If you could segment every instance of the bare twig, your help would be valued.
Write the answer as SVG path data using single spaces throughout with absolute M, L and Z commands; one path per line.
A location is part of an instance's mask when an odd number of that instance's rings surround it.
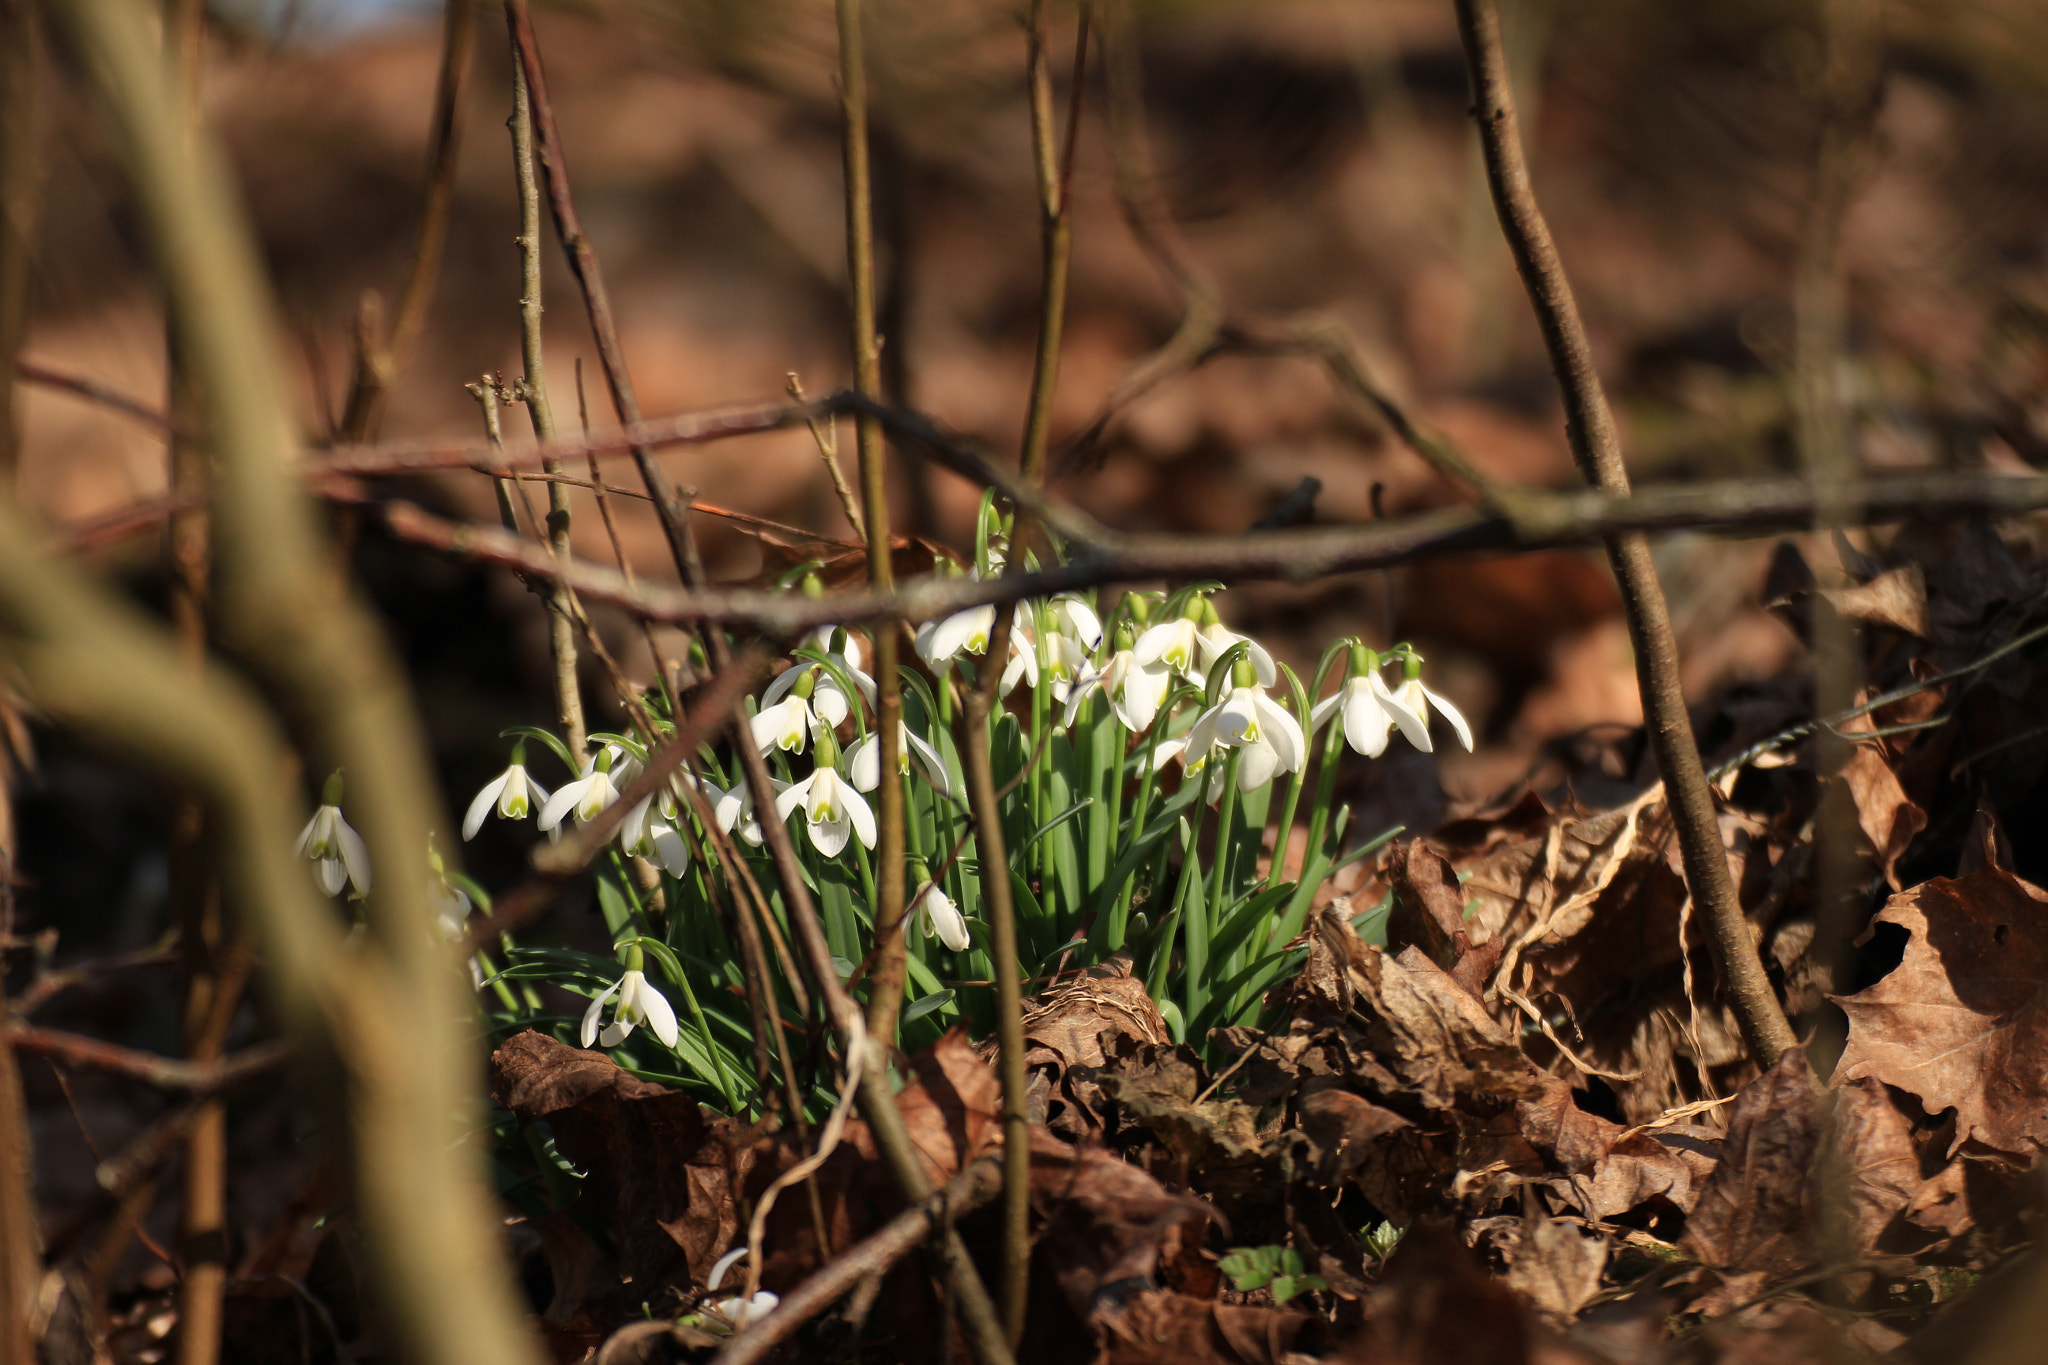
M 901 929 L 905 906 L 905 793 L 899 770 L 901 759 L 900 633 L 892 628 L 873 631 L 879 771 L 879 824 L 875 859 L 874 970 L 869 991 L 867 1028 L 879 1049 L 893 1049 L 907 968 L 907 945 Z M 855 395 L 873 401 L 881 397 L 880 342 L 876 332 L 876 297 L 864 31 L 860 0 L 837 0 L 845 216 Z M 886 594 L 894 587 L 886 459 L 881 426 L 872 413 L 862 412 L 857 420 L 858 465 L 870 590 Z
M 798 1330 L 863 1281 L 883 1274 L 927 1239 L 936 1224 L 975 1210 L 993 1200 L 1001 1188 L 1000 1166 L 993 1157 L 984 1157 L 971 1163 L 938 1192 L 905 1211 L 869 1237 L 835 1257 L 782 1298 L 773 1313 L 737 1333 L 714 1358 L 714 1365 L 754 1365 L 791 1338 Z
M 451 213 L 464 121 L 465 94 L 476 27 L 476 0 L 445 0 L 442 46 L 429 155 L 429 178 L 406 282 L 388 340 L 369 334 L 358 347 L 357 370 L 339 428 L 344 440 L 361 441 L 375 430 L 389 385 L 403 369 L 424 326 L 441 265 Z
M 37 219 L 41 196 L 37 154 L 36 85 L 41 53 L 41 14 L 38 0 L 0 0 L 0 485 L 12 487 L 20 453 L 14 375 L 19 372 L 18 350 L 27 334 Z M 0 1045 L 0 1358 L 26 1361 L 36 1358 L 35 1316 L 42 1274 L 42 1240 L 35 1195 L 34 1150 L 20 1074 L 12 1051 Z M 12 786 L 17 767 L 5 741 L 0 739 L 0 942 L 13 937 L 17 845 Z M 9 1017 L 4 956 L 0 958 L 0 1027 Z M 0 707 L 12 706 L 11 699 L 0 698 Z
M 374 1252 L 377 1280 L 403 1351 L 429 1365 L 486 1357 L 514 1365 L 537 1359 L 500 1246 L 479 1156 L 463 1125 L 478 1068 L 460 1026 L 464 986 L 434 933 L 422 860 L 434 816 L 425 742 L 398 669 L 370 616 L 337 582 L 291 460 L 296 435 L 272 347 L 275 334 L 246 226 L 229 211 L 236 198 L 209 141 L 185 128 L 181 98 L 146 30 L 123 0 L 74 0 L 59 7 L 126 150 L 141 223 L 152 246 L 217 468 L 214 514 L 219 571 L 214 593 L 223 636 L 308 723 L 312 739 L 347 766 L 350 798 L 381 876 L 367 907 L 370 933 L 355 953 L 340 952 L 335 918 L 313 899 L 302 861 L 291 857 L 295 802 L 280 790 L 277 727 L 249 694 L 216 672 L 204 687 L 164 659 L 159 637 L 64 568 L 34 556 L 18 524 L 0 536 L 0 597 L 19 646 L 15 656 L 45 705 L 203 785 L 220 805 L 241 902 L 259 916 L 282 1013 L 305 1042 L 332 1046 L 348 1067 L 357 1197 Z
M 535 162 L 533 105 L 525 67 L 515 50 L 512 63 L 514 105 L 510 123 L 514 167 L 520 207 L 521 289 L 519 303 L 523 376 L 516 392 L 527 408 L 536 439 L 544 445 L 556 436 L 545 371 L 542 287 L 542 233 L 539 183 Z M 557 581 L 549 595 L 549 634 L 558 718 L 573 754 L 582 756 L 586 747 L 586 730 L 578 676 L 573 589 Z M 547 542 L 557 558 L 565 561 L 572 552 L 568 490 L 559 483 L 548 483 Z M 551 476 L 564 473 L 561 460 L 543 463 Z
M 1675 639 L 1646 536 L 1633 531 L 1609 536 L 1607 544 L 1635 649 L 1640 690 L 1651 743 L 1668 788 L 1688 887 L 1706 919 L 1714 957 L 1751 1054 L 1766 1068 L 1796 1042 L 1764 969 L 1734 888 L 1680 682 Z M 1501 225 L 1529 293 L 1564 401 L 1569 442 L 1583 476 L 1604 494 L 1624 497 L 1630 488 L 1618 437 L 1571 289 L 1528 177 L 1494 0 L 1457 0 L 1457 15 L 1475 93 L 1477 118 L 1487 174 Z
M 983 580 L 926 578 L 908 582 L 892 594 L 847 593 L 815 598 L 750 589 L 714 588 L 685 591 L 645 582 L 629 587 L 617 572 L 581 562 L 559 565 L 537 547 L 521 544 L 493 528 L 452 523 L 402 501 L 385 504 L 385 518 L 394 533 L 419 543 L 530 573 L 568 576 L 582 595 L 664 622 L 713 621 L 750 626 L 787 639 L 815 626 L 896 617 L 922 621 L 985 603 L 1003 603 L 1108 584 L 1209 577 L 1300 582 L 1442 556 L 1584 546 L 1620 532 L 1690 529 L 1754 535 L 1811 524 L 1814 492 L 1803 479 L 1652 488 L 1618 499 L 1595 493 L 1529 495 L 1514 518 L 1466 507 L 1362 526 L 1321 526 L 1227 536 L 1109 536 L 1102 548 L 1037 572 Z M 1926 515 L 2012 515 L 2048 505 L 2048 477 L 2002 478 L 1942 473 L 1862 480 L 1847 493 L 1856 520 L 1867 525 Z
M 145 1053 L 80 1034 L 23 1024 L 14 1024 L 7 1027 L 6 1037 L 16 1052 L 59 1059 L 69 1065 L 108 1072 L 164 1089 L 203 1095 L 216 1094 L 278 1067 L 288 1054 L 282 1043 L 259 1044 L 234 1055 L 211 1061 L 195 1061 Z
M 175 428 L 170 416 L 146 403 L 86 377 L 71 374 L 23 359 L 15 359 L 14 371 L 23 381 L 65 392 L 115 412 L 163 434 L 170 434 Z
M 811 417 L 807 424 L 840 506 L 856 536 L 864 543 L 868 537 L 857 498 L 847 481 L 838 459 L 837 427 L 834 418 Z M 808 402 L 798 375 L 793 371 L 786 376 L 786 391 L 797 404 L 802 405 Z

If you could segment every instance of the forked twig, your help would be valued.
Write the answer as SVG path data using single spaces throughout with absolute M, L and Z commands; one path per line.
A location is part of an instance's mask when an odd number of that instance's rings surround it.
M 1634 646 L 1647 730 L 1670 796 L 1688 888 L 1707 922 L 1709 943 L 1748 1048 L 1761 1066 L 1769 1068 L 1796 1040 L 1763 966 L 1734 887 L 1680 681 L 1675 637 L 1646 536 L 1629 531 L 1606 538 Z M 1610 496 L 1626 496 L 1630 490 L 1619 439 L 1566 273 L 1534 195 L 1522 147 L 1495 0 L 1456 0 L 1457 18 L 1477 103 L 1475 109 L 1489 185 L 1505 235 L 1534 308 L 1567 411 L 1567 438 L 1586 481 Z

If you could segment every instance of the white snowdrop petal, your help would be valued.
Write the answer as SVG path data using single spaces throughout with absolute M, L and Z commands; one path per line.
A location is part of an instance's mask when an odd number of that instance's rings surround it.
M 482 788 L 470 804 L 465 814 L 462 829 L 462 837 L 465 842 L 472 839 L 508 784 L 512 774 L 508 769 Z
M 591 1001 L 582 1018 L 580 1032 L 581 1047 L 589 1048 L 597 1038 L 599 1021 L 605 1004 L 620 988 L 621 982 L 615 982 Z
M 361 894 L 368 895 L 372 888 L 372 870 L 367 845 L 356 831 L 337 815 L 335 823 L 335 833 L 341 862 L 349 879 Z

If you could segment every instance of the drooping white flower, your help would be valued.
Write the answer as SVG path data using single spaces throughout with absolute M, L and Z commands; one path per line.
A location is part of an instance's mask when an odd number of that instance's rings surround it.
M 1212 748 L 1239 750 L 1238 783 L 1240 791 L 1252 791 L 1269 783 L 1278 773 L 1299 771 L 1305 760 L 1307 746 L 1299 724 L 1287 711 L 1267 697 L 1263 685 L 1237 685 L 1215 706 L 1196 721 L 1187 734 L 1186 758 L 1207 757 Z
M 822 727 L 808 700 L 801 696 L 789 695 L 771 705 L 764 706 L 749 722 L 751 735 L 759 751 L 764 753 L 777 748 L 790 753 L 800 752 Z
M 934 883 L 928 883 L 911 908 L 918 918 L 921 931 L 927 938 L 937 936 L 947 949 L 957 952 L 967 951 L 973 945 L 964 919 L 956 904 Z
M 1346 741 L 1359 754 L 1375 758 L 1385 753 L 1392 730 L 1398 723 L 1411 738 L 1418 728 L 1426 742 L 1428 729 L 1404 707 L 1388 704 L 1393 700 L 1375 668 L 1346 680 L 1334 694 L 1317 704 L 1311 713 L 1311 731 L 1318 730 L 1334 716 L 1340 717 Z
M 1007 696 L 1021 680 L 1034 689 L 1038 686 L 1040 675 L 1035 634 L 1021 618 L 1014 627 L 1010 638 L 1009 655 L 999 681 L 998 695 Z
M 996 609 L 991 603 L 966 609 L 930 623 L 918 632 L 916 646 L 928 665 L 937 670 L 962 654 L 985 655 L 996 618 Z
M 681 878 L 691 862 L 689 845 L 680 828 L 682 821 L 672 796 L 667 792 L 660 792 L 658 807 L 656 794 L 651 794 L 632 807 L 622 821 L 619 830 L 619 844 L 628 856 L 647 858 L 659 864 L 669 875 Z
M 582 1047 L 591 1047 L 594 1040 L 606 1048 L 617 1046 L 641 1023 L 645 1023 L 665 1046 L 675 1048 L 679 1034 L 673 1009 L 663 995 L 647 981 L 642 970 L 628 969 L 621 978 L 590 1003 L 582 1018 L 580 1035 Z M 619 997 L 612 1023 L 598 1031 L 605 1003 L 615 994 Z
M 519 756 L 516 752 L 513 762 L 500 774 L 480 790 L 468 808 L 462 828 L 462 838 L 467 841 L 473 838 L 494 805 L 501 819 L 522 820 L 549 800 L 549 792 L 531 777 Z
M 723 830 L 734 833 L 751 846 L 758 847 L 764 843 L 765 838 L 757 813 L 751 786 L 744 778 L 731 790 L 721 790 L 713 803 L 714 817 Z M 778 793 L 788 785 L 770 777 L 770 783 Z
M 1045 671 L 1055 700 L 1062 703 L 1069 699 L 1073 683 L 1091 670 L 1091 648 L 1076 637 L 1056 630 L 1047 636 Z
M 1249 637 L 1230 630 L 1217 621 L 1212 621 L 1199 630 L 1197 641 L 1201 659 L 1201 672 L 1205 677 L 1224 653 L 1240 642 L 1249 646 L 1245 654 L 1253 664 L 1259 686 L 1269 688 L 1275 685 L 1277 674 L 1274 662 L 1264 647 Z
M 812 661 L 801 660 L 773 679 L 762 694 L 763 716 L 785 699 L 806 675 L 815 675 L 814 689 L 809 698 L 810 713 L 826 725 L 835 727 L 843 723 L 853 712 L 850 704 L 834 674 Z M 868 701 L 871 708 L 875 707 L 877 694 L 873 679 L 850 664 L 847 670 L 857 688 Z M 782 743 L 779 731 L 777 744 L 786 749 L 790 746 Z M 761 731 L 756 729 L 756 741 L 759 745 Z
M 717 1335 L 726 1335 L 771 1312 L 779 1303 L 779 1297 L 769 1291 L 759 1291 L 750 1297 L 732 1296 L 712 1304 L 713 1314 L 699 1320 L 700 1328 Z M 706 1292 L 718 1290 L 728 1270 L 749 1256 L 749 1249 L 743 1246 L 731 1249 L 715 1263 L 706 1281 Z
M 802 808 L 813 845 L 826 857 L 836 857 L 845 847 L 851 834 L 857 833 L 865 847 L 874 848 L 877 837 L 873 813 L 860 793 L 831 766 L 820 766 L 811 775 L 779 792 L 776 802 L 778 819 L 787 819 L 792 811 Z
M 1452 703 L 1425 685 L 1418 676 L 1408 676 L 1391 690 L 1385 700 L 1406 737 L 1420 750 L 1431 753 L 1432 747 L 1426 717 L 1427 711 L 1432 708 L 1451 725 L 1460 742 L 1469 753 L 1473 748 L 1473 736 L 1467 721 Z
M 1192 681 L 1201 682 L 1205 676 L 1200 649 L 1200 630 L 1196 621 L 1185 616 L 1153 625 L 1139 635 L 1132 649 L 1133 660 L 1141 667 L 1169 669 Z
M 1079 597 L 1071 594 L 1061 594 L 1051 599 L 1046 606 L 1055 630 L 1075 638 L 1090 651 L 1099 646 L 1103 638 L 1103 629 L 1098 616 L 1089 604 Z
M 585 824 L 619 799 L 619 782 L 630 783 L 632 770 L 639 766 L 628 759 L 628 768 L 618 768 L 614 761 L 614 749 L 608 748 L 586 762 L 580 776 L 557 790 L 542 806 L 536 826 L 543 832 L 554 831 L 572 812 L 578 824 Z
M 898 720 L 898 749 L 900 774 L 909 775 L 913 756 L 923 777 L 942 795 L 950 795 L 950 784 L 943 758 L 935 748 Z M 847 774 L 853 786 L 861 792 L 871 792 L 879 786 L 881 762 L 879 736 L 872 732 L 858 740 L 846 750 Z
M 1134 733 L 1142 733 L 1151 726 L 1173 682 L 1171 669 L 1161 661 L 1146 667 L 1136 661 L 1134 650 L 1118 650 L 1101 669 L 1088 671 L 1077 678 L 1068 695 L 1065 722 L 1071 728 L 1082 700 L 1099 689 L 1106 697 L 1120 724 Z
M 328 803 L 320 805 L 303 830 L 297 844 L 298 854 L 314 861 L 317 881 L 324 893 L 331 896 L 339 894 L 351 882 L 359 896 L 367 896 L 372 888 L 372 875 L 367 846 L 361 837 L 344 819 L 337 804 Z
M 779 1297 L 770 1291 L 760 1290 L 750 1298 L 732 1297 L 717 1301 L 713 1306 L 718 1318 L 704 1318 L 699 1323 L 703 1329 L 716 1335 L 724 1335 L 739 1330 L 771 1313 L 779 1304 Z

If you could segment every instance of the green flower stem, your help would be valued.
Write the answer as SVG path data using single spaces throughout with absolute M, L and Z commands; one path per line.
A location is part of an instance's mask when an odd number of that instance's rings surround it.
M 1225 760 L 1222 792 L 1218 809 L 1212 872 L 1205 914 L 1190 917 L 1187 1019 L 1193 1020 L 1206 1002 L 1208 989 L 1208 946 L 1211 938 L 1222 921 L 1227 903 L 1239 803 L 1237 778 L 1243 751 L 1233 748 Z M 1199 939 L 1194 928 L 1200 920 Z M 1206 783 L 1209 775 L 1206 771 L 1201 776 Z
M 1176 932 L 1188 918 L 1187 909 L 1192 899 L 1201 894 L 1201 873 L 1197 846 L 1193 828 L 1184 818 L 1181 822 L 1183 865 L 1171 902 L 1161 906 L 1160 926 L 1147 981 L 1148 993 L 1156 1000 L 1165 998 L 1170 972 Z
M 1284 879 L 1283 871 L 1299 800 L 1307 780 L 1307 763 L 1294 774 L 1289 783 L 1275 830 L 1274 852 L 1264 886 L 1269 890 L 1279 886 Z
M 1154 762 L 1158 742 L 1163 736 L 1163 717 L 1142 737 L 1140 768 L 1137 778 L 1137 796 L 1131 820 L 1125 828 L 1134 841 L 1145 829 L 1156 781 Z M 1136 888 L 1138 872 L 1135 868 L 1117 890 L 1107 947 L 1112 953 L 1124 946 L 1127 936 L 1129 912 Z M 1120 767 L 1116 787 L 1121 791 L 1122 777 Z M 1120 846 L 1116 851 L 1119 860 L 1125 852 Z
M 1343 740 L 1341 723 L 1333 721 L 1323 747 L 1315 803 L 1312 809 L 1304 858 L 1304 872 L 1321 852 L 1328 827 Z

